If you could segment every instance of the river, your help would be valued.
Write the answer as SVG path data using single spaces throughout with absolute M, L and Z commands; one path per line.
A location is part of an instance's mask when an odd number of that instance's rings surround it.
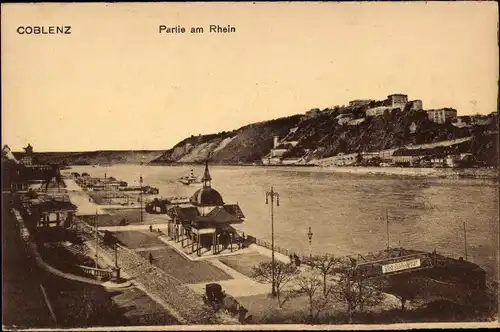
M 498 235 L 498 181 L 494 179 L 456 179 L 446 178 L 385 176 L 342 173 L 319 168 L 295 168 L 228 166 L 210 166 L 213 188 L 218 189 L 226 203 L 238 203 L 246 217 L 245 223 L 237 227 L 246 233 L 270 241 L 271 236 L 270 205 L 265 204 L 266 193 L 272 185 L 280 196 L 280 206 L 274 208 L 275 244 L 307 256 L 309 249 L 307 233 L 310 226 L 313 234 L 311 248 L 313 253 L 360 254 L 384 249 L 387 243 L 386 226 L 386 210 L 389 223 L 390 245 L 419 250 L 431 251 L 435 249 L 440 253 L 457 258 L 465 255 L 463 225 L 465 221 L 467 238 L 467 259 L 484 267 L 490 277 L 497 277 Z M 190 196 L 200 185 L 186 186 L 178 182 L 179 177 L 187 175 L 192 167 L 196 175 L 202 175 L 203 166 L 159 166 L 113 165 L 106 167 L 107 175 L 126 181 L 131 185 L 139 185 L 139 175 L 143 175 L 144 184 L 159 188 L 161 197 Z M 87 172 L 92 176 L 103 177 L 106 169 L 102 166 L 74 166 L 66 172 Z

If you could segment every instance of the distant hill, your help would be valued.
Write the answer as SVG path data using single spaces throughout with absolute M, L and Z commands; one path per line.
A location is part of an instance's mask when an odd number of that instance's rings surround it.
M 34 152 L 34 156 L 39 163 L 44 164 L 50 164 L 52 163 L 64 165 L 79 165 L 102 164 L 114 164 L 118 163 L 125 164 L 139 164 L 144 157 L 144 163 L 148 163 L 153 160 L 161 156 L 165 152 L 164 150 L 154 151 L 128 150 L 130 151 L 101 151 L 79 152 Z M 23 153 L 19 153 L 13 152 L 16 157 L 24 155 Z

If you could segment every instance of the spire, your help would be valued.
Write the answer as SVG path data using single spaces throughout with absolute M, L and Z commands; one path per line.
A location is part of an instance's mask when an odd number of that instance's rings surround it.
M 211 185 L 211 179 L 212 179 L 209 172 L 208 165 L 208 158 L 205 163 L 205 169 L 204 174 L 202 179 L 204 188 L 205 187 L 210 187 Z

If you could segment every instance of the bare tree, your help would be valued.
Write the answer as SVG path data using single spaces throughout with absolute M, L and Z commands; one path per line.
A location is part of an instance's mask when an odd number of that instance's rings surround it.
M 321 256 L 314 256 L 306 263 L 314 269 L 320 272 L 323 280 L 323 295 L 327 296 L 327 280 L 328 276 L 332 273 L 334 269 L 339 263 L 339 259 L 340 258 L 328 255 Z
M 286 301 L 290 298 L 293 293 L 288 294 L 281 302 L 281 292 L 286 285 L 297 276 L 298 271 L 296 267 L 292 264 L 286 264 L 280 261 L 276 261 L 274 265 L 274 269 L 276 292 L 278 303 L 281 308 Z M 272 283 L 272 262 L 261 262 L 258 266 L 254 267 L 253 266 L 252 277 L 261 282 Z
M 309 323 L 315 322 L 318 318 L 321 312 L 325 310 L 331 301 L 329 294 L 322 294 L 321 290 L 322 286 L 321 277 L 317 272 L 310 275 L 300 275 L 295 279 L 295 283 L 298 287 L 297 293 L 307 295 L 309 302 Z M 329 291 L 332 289 L 331 287 Z
M 383 298 L 383 295 L 379 289 L 376 280 L 368 280 L 359 277 L 356 272 L 356 260 L 351 258 L 347 258 L 345 259 L 339 260 L 339 264 L 335 267 L 334 272 L 336 279 L 336 284 L 332 291 L 332 296 L 337 300 L 346 304 L 347 310 L 348 322 L 352 324 L 352 316 L 356 309 L 363 310 L 364 305 L 375 305 L 381 302 Z

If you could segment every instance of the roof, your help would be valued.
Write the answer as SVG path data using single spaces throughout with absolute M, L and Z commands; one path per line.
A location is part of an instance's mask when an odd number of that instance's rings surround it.
M 176 218 L 183 223 L 194 223 L 198 227 L 207 227 L 211 225 L 221 225 L 237 223 L 243 223 L 243 214 L 238 205 L 229 205 L 222 207 L 216 207 L 206 215 L 200 215 L 197 207 L 193 206 L 181 207 L 177 206 L 170 208 L 167 212 L 170 216 Z
M 204 182 L 209 181 L 213 180 L 212 179 L 209 172 L 208 165 L 208 160 L 206 160 L 205 165 L 205 169 L 204 174 L 202 178 L 203 183 Z
M 233 215 L 223 208 L 219 207 L 215 207 L 210 213 L 203 217 L 210 219 L 211 222 L 222 223 L 226 223 L 241 222 L 242 220 L 236 216 Z
M 190 201 L 193 205 L 198 206 L 220 206 L 224 204 L 221 194 L 216 190 L 210 187 L 204 187 L 199 189 L 191 196 Z
M 77 211 L 77 206 L 73 204 L 69 201 L 49 200 L 34 199 L 29 201 L 30 206 L 40 212 L 63 211 Z
M 172 217 L 177 217 L 181 222 L 185 222 L 194 220 L 199 217 L 198 209 L 197 208 L 193 206 L 183 207 L 176 206 L 171 208 L 166 212 Z
M 388 95 L 388 97 L 397 96 L 406 96 L 406 97 L 409 95 L 399 93 L 395 93 L 395 94 Z
M 239 218 L 245 218 L 245 217 L 241 209 L 238 204 L 228 204 L 223 206 L 224 209 L 231 214 Z

